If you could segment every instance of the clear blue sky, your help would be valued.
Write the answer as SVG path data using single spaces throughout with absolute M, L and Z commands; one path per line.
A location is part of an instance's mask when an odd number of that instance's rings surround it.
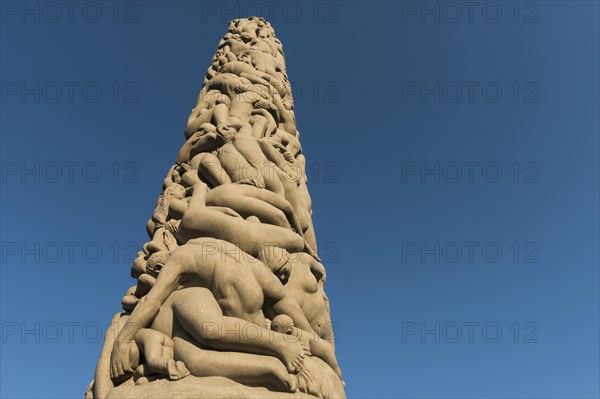
M 146 240 L 145 227 L 167 171 L 184 140 L 183 129 L 217 44 L 231 18 L 258 14 L 270 19 L 284 46 L 290 80 L 294 82 L 297 120 L 307 160 L 317 236 L 328 273 L 328 289 L 338 340 L 337 351 L 350 398 L 590 398 L 599 396 L 599 9 L 597 1 L 478 2 L 472 3 L 365 1 L 337 2 L 220 2 L 164 1 L 44 3 L 1 2 L 1 157 L 2 165 L 0 397 L 5 398 L 80 398 L 91 379 L 100 350 L 99 335 L 120 307 L 120 298 L 134 281 L 128 276 L 132 255 Z

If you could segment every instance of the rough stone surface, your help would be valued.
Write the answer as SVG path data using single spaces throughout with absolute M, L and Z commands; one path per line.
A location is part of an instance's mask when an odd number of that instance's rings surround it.
M 189 398 L 204 399 L 229 399 L 233 398 L 244 399 L 256 399 L 315 398 L 306 394 L 297 392 L 293 394 L 269 391 L 265 388 L 256 388 L 248 387 L 225 378 L 221 377 L 204 377 L 200 378 L 191 376 L 191 377 L 176 381 L 159 380 L 143 385 L 139 386 L 132 384 L 124 384 L 111 391 L 106 399 L 135 399 L 140 398 L 155 399 L 185 399 Z

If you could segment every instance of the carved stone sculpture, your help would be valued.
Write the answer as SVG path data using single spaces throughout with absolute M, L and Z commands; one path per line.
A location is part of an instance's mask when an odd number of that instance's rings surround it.
M 169 170 L 155 208 L 146 226 L 150 241 L 143 246 L 132 266 L 131 275 L 138 283 L 127 291 L 121 302 L 124 310 L 115 315 L 107 332 L 94 377 L 85 398 L 273 398 L 294 397 L 345 398 L 344 384 L 334 351 L 334 340 L 328 300 L 324 290 L 326 271 L 318 256 L 303 156 L 295 121 L 291 86 L 286 73 L 282 47 L 270 24 L 259 17 L 232 20 L 213 58 L 195 107 L 191 112 L 185 132 L 186 140 Z

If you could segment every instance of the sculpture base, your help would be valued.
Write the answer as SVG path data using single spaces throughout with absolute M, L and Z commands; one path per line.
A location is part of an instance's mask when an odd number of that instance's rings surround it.
M 270 391 L 264 388 L 255 388 L 242 385 L 226 378 L 218 377 L 196 377 L 190 376 L 178 381 L 171 381 L 164 379 L 146 383 L 141 385 L 136 385 L 132 383 L 122 385 L 110 391 L 106 399 L 163 399 L 167 398 L 172 399 L 228 399 L 232 398 L 241 399 L 296 399 L 300 398 L 307 399 L 313 399 L 317 397 L 298 392 L 293 394 L 287 393 Z

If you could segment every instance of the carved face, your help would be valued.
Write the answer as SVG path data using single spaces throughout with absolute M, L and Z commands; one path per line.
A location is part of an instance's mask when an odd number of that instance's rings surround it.
M 258 37 L 261 38 L 265 39 L 270 37 L 271 36 L 269 31 L 266 29 L 261 29 L 259 32 Z
M 246 53 L 243 53 L 239 58 L 240 61 L 245 63 L 249 65 L 252 65 L 252 60 L 251 56 Z
M 252 26 L 247 28 L 245 27 L 243 32 L 240 34 L 241 38 L 244 43 L 248 43 L 255 39 L 256 39 L 257 35 L 256 34 L 257 25 L 256 24 L 252 24 Z
M 173 185 L 171 190 L 174 197 L 178 199 L 182 199 L 185 198 L 186 194 L 186 188 L 183 186 L 179 184 L 174 184 L 176 185 Z
M 292 335 L 294 331 L 294 322 L 290 317 L 286 315 L 280 314 L 273 319 L 272 324 L 272 329 L 280 333 L 288 335 Z
M 233 138 L 237 132 L 238 131 L 234 128 L 229 126 L 223 125 L 219 125 L 216 130 L 217 136 L 224 142 L 226 142 Z
M 160 251 L 151 255 L 148 259 L 146 266 L 146 272 L 150 275 L 156 278 L 167 261 L 171 253 L 167 251 Z

